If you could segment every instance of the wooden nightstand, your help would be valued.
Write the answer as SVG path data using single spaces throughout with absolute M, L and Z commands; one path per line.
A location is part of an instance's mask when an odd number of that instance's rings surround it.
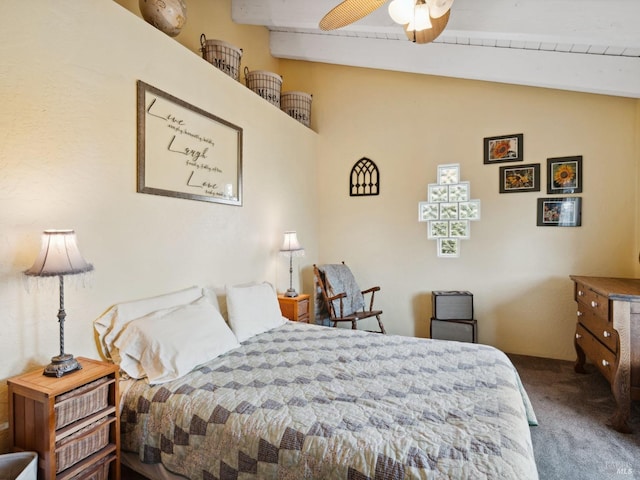
M 300 294 L 296 297 L 287 297 L 283 295 L 278 295 L 278 299 L 282 315 L 293 321 L 304 322 L 309 323 L 309 311 L 310 295 L 306 294 Z
M 120 426 L 119 422 L 118 365 L 80 357 L 81 370 L 75 371 L 60 378 L 44 376 L 41 369 L 8 379 L 10 439 L 13 452 L 36 451 L 38 455 L 38 480 L 64 480 L 74 478 L 108 478 L 112 480 L 120 480 Z

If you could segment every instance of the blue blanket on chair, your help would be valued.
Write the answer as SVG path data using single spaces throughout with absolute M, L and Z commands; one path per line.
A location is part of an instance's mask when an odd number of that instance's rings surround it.
M 318 267 L 324 273 L 327 292 L 330 297 L 344 292 L 348 296 L 342 300 L 343 304 L 342 314 L 346 316 L 363 309 L 365 304 L 364 298 L 360 289 L 349 267 L 343 264 L 329 264 Z M 340 300 L 334 300 L 333 302 L 336 315 L 340 315 Z

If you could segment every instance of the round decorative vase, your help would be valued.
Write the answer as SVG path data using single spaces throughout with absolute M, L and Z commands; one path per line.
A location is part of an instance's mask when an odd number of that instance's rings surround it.
M 146 21 L 169 36 L 174 37 L 178 35 L 186 23 L 187 9 L 186 4 L 184 0 L 139 0 L 139 8 L 144 19 Z

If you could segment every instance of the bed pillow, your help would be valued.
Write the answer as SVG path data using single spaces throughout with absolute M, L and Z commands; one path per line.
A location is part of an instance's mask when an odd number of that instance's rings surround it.
M 203 288 L 196 286 L 182 290 L 152 297 L 116 304 L 111 307 L 94 321 L 94 327 L 98 335 L 103 355 L 116 363 L 120 363 L 120 358 L 117 347 L 114 346 L 114 342 L 129 322 L 155 311 L 174 307 L 191 303 L 203 295 Z M 213 296 L 206 296 L 217 309 L 217 297 Z
M 264 283 L 241 285 L 226 288 L 226 298 L 229 323 L 239 342 L 243 342 L 253 336 L 284 324 L 286 320 L 282 315 L 278 304 L 276 291 L 270 283 Z
M 238 341 L 218 311 L 206 298 L 202 297 L 193 303 L 153 312 L 130 322 L 115 342 L 121 357 L 120 368 L 133 378 L 147 378 L 151 384 L 163 383 L 182 377 L 198 366 L 238 346 Z

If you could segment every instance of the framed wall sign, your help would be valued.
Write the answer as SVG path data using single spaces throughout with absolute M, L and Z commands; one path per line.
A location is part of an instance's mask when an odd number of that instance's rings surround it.
M 138 136 L 137 191 L 143 193 L 242 206 L 242 129 L 218 117 L 143 82 L 137 81 L 137 130 Z

